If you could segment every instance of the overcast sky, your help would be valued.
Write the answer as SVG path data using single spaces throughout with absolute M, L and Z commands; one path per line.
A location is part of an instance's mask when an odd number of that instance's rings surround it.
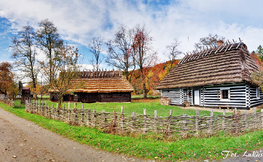
M 237 40 L 240 38 L 247 44 L 249 51 L 256 50 L 259 45 L 262 44 L 263 32 L 262 19 L 263 21 L 263 10 L 262 12 L 263 1 L 249 0 L 182 0 L 168 1 L 158 0 L 156 1 L 148 0 L 141 1 L 119 0 L 26 0 L 0 0 L 0 61 L 13 61 L 10 57 L 13 52 L 8 49 L 11 43 L 11 39 L 23 26 L 29 25 L 38 29 L 38 22 L 44 19 L 48 19 L 54 23 L 57 27 L 62 38 L 71 44 L 79 48 L 80 52 L 84 57 L 82 63 L 87 64 L 90 58 L 90 54 L 86 46 L 89 40 L 95 36 L 103 36 L 106 40 L 112 38 L 115 31 L 119 28 L 121 23 L 131 28 L 138 24 L 144 24 L 149 31 L 154 40 L 153 45 L 154 49 L 158 52 L 159 62 L 168 60 L 164 55 L 166 51 L 166 45 L 169 45 L 175 37 L 181 42 L 179 49 L 184 53 L 194 49 L 194 43 L 197 43 L 201 37 L 206 37 L 209 33 L 213 34 L 217 34 L 231 40 L 233 39 Z M 182 54 L 179 58 L 183 57 Z

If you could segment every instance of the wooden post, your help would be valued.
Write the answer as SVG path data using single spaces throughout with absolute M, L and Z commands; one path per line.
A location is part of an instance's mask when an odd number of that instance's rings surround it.
M 96 127 L 96 111 L 97 110 L 93 109 L 93 127 Z
M 54 114 L 55 111 L 54 104 L 52 104 L 52 111 L 51 118 L 54 119 L 55 119 L 55 112 Z M 52 118 L 52 116 L 53 116 L 53 117 Z
M 121 106 L 121 119 L 120 123 L 121 129 L 121 133 L 123 133 L 124 129 L 124 117 L 123 110 L 123 106 Z
M 70 117 L 71 115 L 70 102 L 68 102 L 68 122 L 70 122 L 71 118 Z
M 84 104 L 82 102 L 82 106 L 81 117 L 81 125 L 84 125 Z
M 257 129 L 257 123 L 258 125 L 257 120 L 256 107 L 254 107 L 254 129 Z
M 263 109 L 261 109 L 261 122 L 262 122 L 261 126 L 263 129 Z
M 213 109 L 211 109 L 210 117 L 209 126 L 208 133 L 212 133 L 212 128 L 213 130 L 212 126 L 213 128 Z
M 131 112 L 131 132 L 134 132 L 135 131 L 134 122 L 135 116 L 135 112 Z
M 103 110 L 102 113 L 102 126 L 105 127 L 106 127 L 106 119 L 105 110 Z
M 170 134 L 171 132 L 171 127 L 170 129 L 171 125 L 171 120 L 172 114 L 172 110 L 170 110 L 169 113 L 168 121 L 166 122 L 168 122 L 167 127 L 167 134 Z
M 147 131 L 147 115 L 146 117 L 147 113 L 146 115 L 146 109 L 143 109 L 143 116 L 144 114 L 143 121 L 143 126 L 144 124 L 143 129 L 143 133 L 146 133 Z
M 157 110 L 154 110 L 154 119 L 155 117 L 154 124 L 154 133 L 158 133 L 157 124 L 158 123 Z
M 237 114 L 237 108 L 235 108 L 234 111 L 234 115 L 235 129 L 235 133 L 237 134 L 239 129 L 239 125 L 238 120 L 239 120 Z
M 245 110 L 245 118 L 244 116 L 245 124 L 245 130 L 249 129 L 248 128 L 247 115 L 247 110 Z
M 225 123 L 226 115 L 225 117 L 226 110 L 224 108 L 223 110 L 222 123 L 222 130 L 226 129 L 225 128 Z
M 58 102 L 57 104 L 57 110 L 56 108 L 57 114 L 57 119 L 58 121 L 60 117 L 59 116 L 59 111 Z
M 65 104 L 63 104 L 63 108 L 62 119 L 64 122 L 65 118 Z
M 186 122 L 187 115 L 185 114 L 183 114 L 182 119 L 183 117 L 182 126 L 182 135 L 184 138 L 186 134 L 185 129 L 186 131 L 186 126 L 187 120 Z
M 91 123 L 90 122 L 91 118 L 90 120 L 91 111 L 92 110 L 88 109 L 87 114 L 87 120 L 86 125 L 89 126 L 90 126 Z
M 195 123 L 195 130 L 196 128 L 195 132 L 196 131 L 195 135 L 198 135 L 199 127 L 199 111 L 200 110 L 196 109 Z

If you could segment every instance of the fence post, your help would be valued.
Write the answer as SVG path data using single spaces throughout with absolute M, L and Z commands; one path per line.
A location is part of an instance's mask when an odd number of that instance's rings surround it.
M 77 107 L 77 103 L 74 103 L 74 122 L 77 126 L 78 124 L 78 117 L 77 114 L 78 116 L 76 105 Z
M 186 126 L 187 120 L 186 122 L 187 115 L 185 114 L 183 114 L 182 119 L 183 117 L 182 126 L 182 135 L 184 138 L 186 134 L 185 129 L 186 131 Z
M 60 110 L 59 109 L 59 104 L 57 102 L 57 110 L 56 108 L 57 114 L 57 120 L 59 120 L 60 119 L 59 114 Z
M 143 129 L 143 133 L 146 133 L 147 131 L 147 118 L 146 109 L 143 109 L 143 113 L 144 117 L 143 118 L 143 124 L 144 122 L 143 126 L 144 124 Z
M 62 119 L 64 122 L 65 119 L 65 104 L 63 104 Z
M 198 135 L 199 127 L 199 111 L 200 110 L 196 109 L 195 123 L 196 132 L 195 135 Z
M 96 127 L 96 111 L 97 110 L 93 109 L 93 127 Z
M 134 132 L 135 130 L 134 123 L 135 117 L 135 113 L 133 112 L 131 112 L 131 132 Z
M 106 119 L 105 110 L 102 110 L 102 127 L 106 127 Z
M 261 126 L 263 129 L 263 109 L 261 109 L 261 122 L 262 122 Z
M 84 125 L 84 104 L 82 102 L 82 106 L 81 117 L 81 125 Z
M 54 119 L 55 119 L 55 111 L 54 104 L 52 104 L 52 113 L 51 118 Z M 53 117 L 52 118 L 52 116 L 53 116 Z
M 256 107 L 254 107 L 254 129 L 257 129 L 257 123 L 258 125 L 257 120 Z
M 87 120 L 86 125 L 89 126 L 90 126 L 90 120 L 91 110 L 89 108 L 87 111 Z
M 209 122 L 209 126 L 208 133 L 212 133 L 212 128 L 213 130 L 212 126 L 213 128 L 213 109 L 211 109 L 210 118 Z
M 247 110 L 245 110 L 245 118 L 244 116 L 245 124 L 245 130 L 249 129 L 248 128 L 247 115 Z
M 170 129 L 171 124 L 172 110 L 170 110 L 169 113 L 168 121 L 167 128 L 167 134 L 168 136 L 171 132 L 171 127 Z
M 120 123 L 121 127 L 121 133 L 123 133 L 124 129 L 124 117 L 123 110 L 123 106 L 121 106 L 121 119 Z
M 238 120 L 237 108 L 235 108 L 234 111 L 234 116 L 235 130 L 236 135 L 238 132 L 239 127 L 238 129 L 239 126 L 239 123 L 238 122 L 239 118 Z
M 226 110 L 224 108 L 223 110 L 222 123 L 222 130 L 226 129 L 225 128 L 225 121 L 226 117 L 225 114 Z
M 157 133 L 158 132 L 157 125 L 158 119 L 157 114 L 157 110 L 154 110 L 154 133 Z

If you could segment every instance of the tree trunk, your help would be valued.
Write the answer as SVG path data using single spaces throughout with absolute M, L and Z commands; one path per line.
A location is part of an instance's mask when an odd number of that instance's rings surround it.
M 146 86 L 144 82 L 143 85 L 143 93 L 144 99 L 148 99 L 147 98 Z

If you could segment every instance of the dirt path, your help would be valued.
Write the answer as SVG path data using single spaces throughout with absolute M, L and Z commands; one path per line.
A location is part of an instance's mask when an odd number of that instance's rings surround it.
M 18 117 L 0 108 L 0 162 L 27 161 L 27 162 L 46 161 L 75 161 L 82 162 L 80 161 L 91 162 L 119 162 L 134 161 L 138 162 L 147 160 L 126 157 L 122 155 L 110 153 L 105 151 L 99 150 L 87 145 L 80 144 L 71 140 L 58 135 L 40 127 L 33 123 L 24 119 Z

